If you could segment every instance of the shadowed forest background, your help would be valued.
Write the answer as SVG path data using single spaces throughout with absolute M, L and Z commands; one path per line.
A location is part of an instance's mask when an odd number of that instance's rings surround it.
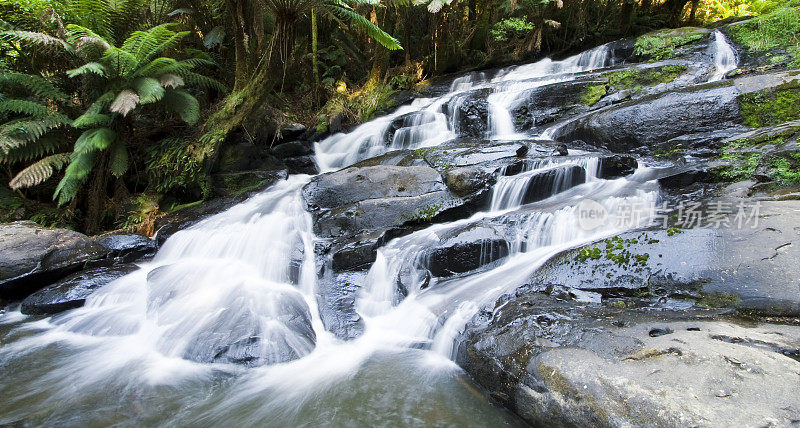
M 544 56 L 562 56 L 620 38 L 637 36 L 657 29 L 696 26 L 756 17 L 751 29 L 736 41 L 756 49 L 788 41 L 795 62 L 799 59 L 800 3 L 795 1 L 685 0 L 384 0 L 206 0 L 202 1 L 80 0 L 3 0 L 0 9 L 0 222 L 29 219 L 48 227 L 66 227 L 91 233 L 124 228 L 151 235 L 155 218 L 206 199 L 244 194 L 261 184 L 258 178 L 227 175 L 221 183 L 211 178 L 213 173 L 233 170 L 243 156 L 227 156 L 222 148 L 248 146 L 260 151 L 274 151 L 278 143 L 295 140 L 314 141 L 365 121 L 401 103 L 442 75 L 535 60 Z M 288 165 L 298 172 L 313 173 L 313 165 Z M 650 50 L 669 50 L 666 46 L 648 46 Z M 641 42 L 664 43 L 662 38 Z

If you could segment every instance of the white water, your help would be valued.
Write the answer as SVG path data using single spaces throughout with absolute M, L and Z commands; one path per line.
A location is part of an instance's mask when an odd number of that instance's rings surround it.
M 310 215 L 302 208 L 301 189 L 312 177 L 296 175 L 241 204 L 170 237 L 153 261 L 142 265 L 140 270 L 103 287 L 88 298 L 85 307 L 29 323 L 16 311 L 0 316 L 0 368 L 14 372 L 16 381 L 1 383 L 0 425 L 31 416 L 45 424 L 114 423 L 119 416 L 139 418 L 142 423 L 176 425 L 243 424 L 310 425 L 360 422 L 392 424 L 486 424 L 502 416 L 482 396 L 473 394 L 451 361 L 454 340 L 467 321 L 482 307 L 524 283 L 539 266 L 557 252 L 646 223 L 646 215 L 633 225 L 610 224 L 590 231 L 579 228 L 575 209 L 580 201 L 590 196 L 614 215 L 623 203 L 652 207 L 657 197 L 657 185 L 630 179 L 598 180 L 598 157 L 569 157 L 531 161 L 517 176 L 499 176 L 490 209 L 471 218 L 430 227 L 392 241 L 380 249 L 375 263 L 364 277 L 356 307 L 367 325 L 362 337 L 345 343 L 324 330 L 317 308 L 317 265 Z M 489 83 L 480 73 L 455 80 L 448 95 L 420 100 L 344 134 L 334 135 L 316 144 L 318 166 L 327 172 L 394 149 L 436 146 L 459 135 L 454 105 L 471 90 L 490 86 L 496 92 L 489 96 L 491 131 L 496 139 L 518 135 L 509 122 L 510 112 L 528 91 L 547 82 L 568 81 L 574 73 L 610 65 L 608 48 L 602 47 L 560 62 L 548 60 L 505 70 Z M 445 236 L 470 227 L 483 228 L 508 243 L 508 255 L 495 261 L 485 253 L 476 271 L 447 278 L 432 278 L 426 265 L 430 250 L 441 245 Z M 586 171 L 586 182 L 576 187 L 554 186 L 551 198 L 522 206 L 523 196 L 535 174 L 563 165 L 578 165 Z M 383 139 L 395 120 L 406 115 L 389 143 Z M 284 362 L 252 369 L 229 363 L 233 357 L 252 365 Z M 401 278 L 409 295 L 397 299 L 397 278 Z M 450 114 L 441 112 L 446 103 Z
M 724 79 L 727 74 L 738 67 L 738 57 L 732 46 L 731 46 L 723 33 L 719 30 L 714 30 L 714 42 L 712 46 L 712 54 L 714 58 L 714 71 L 712 75 L 709 79 L 709 82 L 718 81 Z

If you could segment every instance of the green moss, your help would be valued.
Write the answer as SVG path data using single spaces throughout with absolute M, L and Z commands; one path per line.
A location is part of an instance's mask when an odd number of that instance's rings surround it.
M 666 66 L 647 69 L 631 68 L 606 73 L 603 75 L 609 79 L 609 85 L 616 90 L 639 89 L 647 87 L 655 86 L 659 84 L 672 82 L 686 71 L 686 66 L 680 65 L 670 65 Z
M 770 13 L 730 27 L 730 35 L 734 42 L 745 46 L 754 51 L 762 51 L 777 47 L 786 47 L 797 46 L 800 41 L 800 7 L 781 7 Z
M 731 164 L 716 171 L 721 180 L 734 182 L 744 180 L 753 179 L 756 171 L 760 170 L 773 181 L 785 186 L 792 185 L 800 183 L 800 151 L 780 151 L 775 155 L 765 155 L 763 147 L 768 146 L 781 146 L 789 139 L 797 137 L 788 133 L 784 135 L 773 135 L 768 138 L 748 139 L 737 140 L 727 144 L 724 148 L 721 158 Z
M 427 222 L 430 221 L 438 214 L 442 207 L 442 204 L 433 204 L 417 209 L 412 215 L 403 214 L 403 218 L 408 220 L 415 221 L 423 221 Z
M 584 92 L 582 96 L 582 103 L 588 106 L 593 106 L 603 98 L 607 93 L 607 85 L 592 85 L 587 87 Z
M 740 95 L 739 103 L 744 124 L 753 128 L 757 128 L 779 124 L 794 120 L 800 119 L 800 85 L 796 82 L 790 82 L 771 90 L 767 90 L 754 93 Z
M 712 308 L 728 308 L 737 306 L 741 300 L 738 296 L 730 293 L 718 292 L 713 292 L 709 293 L 701 293 L 701 297 L 698 302 L 700 305 Z
M 680 47 L 685 46 L 702 39 L 703 35 L 698 33 L 692 27 L 675 30 L 648 34 L 640 37 L 636 40 L 634 48 L 634 54 L 640 57 L 645 57 L 651 60 L 659 61 L 677 57 L 676 49 Z

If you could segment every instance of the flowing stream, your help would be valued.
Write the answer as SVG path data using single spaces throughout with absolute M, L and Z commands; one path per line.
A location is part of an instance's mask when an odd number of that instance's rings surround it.
M 315 295 L 317 279 L 311 216 L 304 210 L 300 191 L 312 176 L 293 176 L 236 206 L 171 236 L 151 262 L 91 294 L 84 307 L 46 318 L 27 317 L 14 310 L 0 316 L 0 425 L 22 421 L 47 425 L 165 424 L 170 425 L 478 425 L 517 424 L 516 419 L 490 402 L 452 361 L 454 339 L 480 307 L 523 284 L 545 260 L 562 250 L 648 223 L 647 217 L 626 225 L 610 225 L 591 230 L 578 227 L 576 212 L 581 201 L 589 197 L 612 215 L 631 202 L 650 208 L 658 201 L 658 188 L 642 168 L 630 177 L 611 180 L 598 178 L 599 160 L 593 153 L 572 153 L 566 157 L 527 162 L 522 173 L 510 177 L 501 172 L 488 209 L 470 218 L 432 226 L 390 242 L 379 250 L 376 262 L 363 277 L 356 307 L 365 321 L 365 334 L 351 342 L 337 339 L 323 327 Z M 316 144 L 317 161 L 322 171 L 332 171 L 393 149 L 436 146 L 459 135 L 459 120 L 452 107 L 471 91 L 488 88 L 490 139 L 533 138 L 514 129 L 509 111 L 525 98 L 526 92 L 544 84 L 571 80 L 573 74 L 613 64 L 608 47 L 601 47 L 562 61 L 547 60 L 502 71 L 492 79 L 477 73 L 457 79 L 445 96 L 419 100 L 344 134 L 338 134 Z M 491 229 L 504 244 L 481 249 L 481 269 L 462 275 L 432 279 L 427 271 L 431 250 L 442 245 L 444 238 L 477 228 Z M 525 204 L 524 197 L 540 173 L 552 170 L 558 175 L 539 201 Z M 393 121 L 406 116 L 388 144 L 384 138 Z M 396 292 L 398 280 L 405 286 L 407 296 L 398 300 Z

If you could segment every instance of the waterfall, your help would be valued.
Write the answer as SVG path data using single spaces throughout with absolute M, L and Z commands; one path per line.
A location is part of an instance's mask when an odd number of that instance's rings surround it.
M 556 61 L 546 58 L 535 63 L 514 67 L 501 71 L 493 81 L 496 85 L 493 93 L 488 96 L 489 126 L 489 137 L 493 139 L 516 139 L 529 137 L 524 134 L 518 133 L 512 117 L 512 111 L 519 107 L 526 101 L 530 99 L 530 93 L 536 88 L 572 79 L 573 74 L 597 69 L 613 65 L 613 56 L 610 49 L 606 44 L 569 58 L 562 61 Z
M 730 71 L 735 70 L 738 66 L 738 58 L 736 53 L 733 48 L 729 43 L 724 34 L 719 30 L 714 30 L 714 42 L 711 48 L 714 61 L 714 72 L 708 81 L 711 82 L 722 80 Z
M 547 196 L 555 195 L 568 189 L 574 181 L 574 169 L 564 169 L 565 166 L 579 166 L 583 172 L 583 177 L 579 181 L 583 182 L 596 180 L 599 172 L 599 157 L 588 157 L 583 158 L 562 160 L 557 158 L 532 161 L 524 163 L 521 173 L 511 176 L 506 175 L 507 167 L 502 169 L 500 176 L 492 191 L 492 198 L 490 204 L 490 211 L 497 212 L 517 208 L 522 205 L 526 194 L 531 185 L 536 185 L 536 179 L 544 173 L 551 172 L 554 179 L 549 180 L 550 188 L 545 190 Z
M 376 259 L 367 272 L 352 273 L 356 310 L 366 326 L 363 336 L 351 341 L 341 341 L 325 330 L 317 307 L 318 277 L 324 264 L 314 252 L 320 240 L 314 235 L 311 215 L 303 209 L 302 188 L 313 178 L 295 175 L 233 207 L 170 237 L 152 261 L 140 264 L 140 269 L 103 287 L 88 297 L 84 307 L 29 323 L 17 311 L 0 316 L 0 333 L 13 329 L 0 348 L 0 368 L 31 367 L 14 371 L 5 385 L 0 384 L 0 425 L 49 412 L 57 401 L 62 417 L 45 420 L 44 425 L 110 424 L 143 408 L 157 407 L 159 414 L 139 416 L 145 424 L 182 425 L 235 424 L 240 425 L 302 425 L 337 424 L 329 419 L 343 415 L 387 415 L 388 425 L 420 424 L 407 418 L 408 409 L 459 416 L 458 422 L 485 425 L 499 417 L 486 400 L 468 391 L 461 373 L 450 360 L 454 339 L 478 309 L 525 283 L 538 267 L 558 252 L 647 223 L 646 215 L 639 223 L 627 225 L 607 224 L 591 231 L 580 228 L 575 210 L 589 196 L 613 215 L 626 203 L 652 207 L 659 193 L 655 182 L 641 183 L 631 179 L 598 179 L 599 157 L 573 153 L 569 156 L 526 161 L 515 176 L 502 169 L 492 195 L 491 208 L 463 220 L 433 225 L 395 239 L 378 248 Z M 575 73 L 612 65 L 609 48 L 603 46 L 562 61 L 545 60 L 503 70 L 491 82 L 480 72 L 454 80 L 447 95 L 420 99 L 345 133 L 336 133 L 315 144 L 317 165 L 326 173 L 392 150 L 435 146 L 460 136 L 458 105 L 478 89 L 489 89 L 490 130 L 494 138 L 517 137 L 510 114 L 533 89 L 545 84 L 573 79 Z M 459 234 L 481 251 L 474 266 L 436 275 L 431 254 L 446 247 L 448 238 Z M 86 408 L 114 409 L 114 414 L 85 412 Z

